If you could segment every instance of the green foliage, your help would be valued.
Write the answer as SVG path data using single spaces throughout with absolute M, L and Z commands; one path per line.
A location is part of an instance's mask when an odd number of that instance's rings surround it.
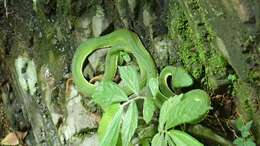
M 179 67 L 180 68 L 175 68 L 173 71 L 172 84 L 173 87 L 178 88 L 187 87 L 193 84 L 193 81 L 191 77 L 183 68 Z
M 228 80 L 232 82 L 235 82 L 237 79 L 236 75 L 232 74 L 229 74 L 228 76 Z
M 148 85 L 149 83 L 149 87 L 151 92 L 154 97 L 158 95 L 157 94 L 159 91 L 159 84 L 158 79 L 154 78 L 152 78 L 151 80 L 150 78 Z
M 164 135 L 161 133 L 157 133 L 154 137 L 152 141 L 152 146 L 167 146 L 167 145 Z
M 152 99 L 150 98 L 145 98 L 144 100 L 143 111 L 143 115 L 144 121 L 148 124 L 152 119 L 154 112 L 156 108 Z
M 240 132 L 242 137 L 240 137 L 236 138 L 233 142 L 236 146 L 256 146 L 256 145 L 253 140 L 252 136 L 250 134 L 250 129 L 252 125 L 252 121 L 247 122 L 249 123 L 244 124 L 241 118 L 240 118 L 236 120 L 236 126 Z
M 111 146 L 116 145 L 118 138 L 120 130 L 121 118 L 123 110 L 123 109 L 121 106 L 115 114 L 112 120 L 109 124 L 106 129 L 106 131 L 104 135 L 104 138 L 103 136 L 100 144 L 102 146 Z
M 98 132 L 98 136 L 102 139 L 104 136 L 107 129 L 107 128 L 115 115 L 117 112 L 118 110 L 119 112 L 120 104 L 114 104 L 112 105 L 108 108 L 109 109 L 105 111 L 100 122 L 99 123 Z
M 203 146 L 203 144 L 202 144 L 194 138 L 187 134 L 187 133 L 177 130 L 170 130 L 169 133 L 170 138 L 173 140 L 176 146 Z
M 121 130 L 122 136 L 122 141 L 124 146 L 128 146 L 129 142 L 130 142 L 131 138 L 134 134 L 136 127 L 137 129 L 138 121 L 138 111 L 137 106 L 135 102 L 131 102 L 124 117 L 124 118 L 122 126 L 122 132 Z
M 122 89 L 119 88 L 114 82 L 108 81 L 104 81 L 97 87 L 96 91 L 93 95 L 92 97 L 94 102 L 98 104 L 104 109 L 105 109 L 112 104 L 117 103 L 124 101 L 125 101 L 129 98 L 127 96 Z
M 142 115 L 143 121 L 147 124 L 152 122 L 156 122 L 154 115 L 157 108 L 155 102 L 158 97 L 162 96 L 157 78 L 151 78 L 147 84 L 147 88 L 140 89 L 138 74 L 137 70 L 132 66 L 123 66 L 118 68 L 122 81 L 134 94 L 132 94 L 128 97 L 120 87 L 116 83 L 109 81 L 104 81 L 98 85 L 92 99 L 105 110 L 101 120 L 98 131 L 98 134 L 101 141 L 100 146 L 116 146 L 121 139 L 123 146 L 127 146 L 131 145 L 131 140 L 135 134 L 139 121 L 141 122 L 138 117 L 139 113 L 138 109 L 142 109 Z M 160 108 L 158 131 L 158 133 L 154 133 L 154 128 L 144 128 L 145 133 L 150 139 L 145 136 L 141 136 L 139 142 L 145 145 L 149 145 L 150 140 L 153 146 L 201 146 L 202 144 L 186 133 L 178 130 L 173 130 L 176 126 L 187 123 L 192 124 L 199 122 L 205 117 L 210 109 L 210 97 L 202 90 L 196 89 L 183 94 L 172 96 L 174 97 L 167 97 Z M 172 81 L 178 85 L 173 87 L 181 87 L 190 85 L 193 83 L 188 79 L 191 79 L 184 70 L 176 68 L 176 78 Z M 142 103 L 142 108 L 138 108 L 140 103 Z M 142 102 L 138 101 L 141 99 Z
M 240 138 L 235 139 L 233 143 L 237 146 L 256 146 L 256 145 L 253 140 L 252 138 L 244 138 L 238 137 Z
M 189 123 L 191 124 L 196 123 L 203 119 L 208 112 L 210 108 L 210 101 L 208 95 L 202 90 L 197 89 L 188 92 L 184 94 L 177 95 L 166 100 L 163 104 L 160 111 L 158 133 L 156 137 L 153 138 L 154 143 L 157 144 L 158 139 L 160 134 L 160 139 L 164 139 L 162 140 L 167 143 L 165 144 L 172 145 L 173 142 L 176 146 L 201 146 L 202 144 L 200 143 L 195 139 L 186 133 L 181 131 L 175 130 L 170 130 L 181 124 Z
M 122 66 L 124 67 L 119 67 L 119 71 L 122 79 L 129 88 L 130 89 L 137 95 L 138 95 L 139 89 L 138 75 L 136 69 L 134 67 L 130 66 Z
M 195 123 L 193 122 L 199 121 L 206 115 L 210 108 L 210 103 L 208 95 L 203 91 L 198 89 L 187 92 L 187 93 L 183 94 L 174 96 L 175 97 L 170 98 L 166 101 L 164 103 L 161 109 L 161 111 L 159 119 L 159 129 L 163 129 L 167 130 L 176 126 L 180 124 L 191 123 Z M 164 126 L 166 127 L 161 127 Z
M 180 101 L 181 103 L 181 99 L 183 96 L 183 94 L 179 95 L 178 95 L 173 98 L 170 98 L 164 102 L 162 106 L 160 111 L 159 122 L 159 129 L 157 130 L 162 131 L 166 128 L 164 127 L 169 127 L 169 121 L 171 121 L 171 117 L 169 115 L 172 111 L 174 106 L 175 108 L 177 104 L 179 104 Z M 172 125 L 171 122 L 170 125 Z

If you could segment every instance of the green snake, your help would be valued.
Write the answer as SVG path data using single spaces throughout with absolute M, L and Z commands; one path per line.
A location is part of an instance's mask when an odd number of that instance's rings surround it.
M 145 48 L 140 40 L 136 34 L 128 30 L 124 29 L 119 29 L 109 34 L 95 38 L 89 39 L 80 45 L 77 49 L 73 58 L 72 63 L 72 74 L 73 80 L 77 87 L 77 88 L 83 95 L 91 97 L 94 92 L 95 92 L 97 85 L 92 84 L 86 80 L 82 72 L 84 67 L 84 63 L 88 56 L 92 53 L 98 49 L 104 48 L 108 48 L 108 52 L 106 56 L 105 69 L 104 75 L 102 80 L 113 80 L 117 70 L 117 65 L 120 52 L 123 51 L 130 54 L 135 57 L 137 64 L 139 67 L 141 78 L 140 87 L 145 87 L 148 83 L 149 79 L 158 77 L 158 73 L 153 59 L 149 53 Z M 167 96 L 174 95 L 170 88 L 167 84 L 167 78 L 173 73 L 174 67 L 166 67 L 162 72 L 159 79 L 162 94 Z

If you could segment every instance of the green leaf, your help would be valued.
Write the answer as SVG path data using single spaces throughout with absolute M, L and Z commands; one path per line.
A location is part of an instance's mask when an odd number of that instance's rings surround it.
M 187 123 L 194 124 L 204 119 L 211 107 L 210 106 L 210 99 L 206 92 L 202 90 L 198 89 L 187 92 L 187 93 L 184 94 L 182 98 L 177 100 L 171 100 L 171 105 L 170 103 L 171 108 L 169 113 L 168 114 L 169 119 L 168 117 L 166 124 L 166 129 L 169 129 L 181 124 Z M 176 98 L 176 95 L 175 97 L 172 98 Z
M 228 76 L 228 80 L 232 82 L 233 83 L 236 79 L 237 81 L 237 79 L 236 75 L 232 74 L 229 74 Z
M 242 119 L 241 118 L 237 118 L 239 119 L 236 119 L 235 124 L 237 128 L 241 131 L 241 130 L 244 125 L 244 123 Z
M 250 121 L 243 126 L 242 127 L 240 130 L 241 132 L 242 137 L 244 138 L 250 136 L 250 130 L 252 125 L 252 121 Z
M 140 143 L 141 146 L 150 146 L 150 141 L 152 140 L 148 139 L 143 139 L 145 140 L 141 140 Z
M 103 114 L 100 123 L 99 121 L 98 131 L 98 135 L 101 140 L 104 136 L 108 126 L 109 126 L 112 120 L 115 115 L 119 110 L 120 108 L 120 104 L 114 104 L 110 106 L 109 106 L 105 112 Z
M 249 136 L 250 136 L 250 130 L 252 125 L 252 121 L 250 121 L 247 123 L 245 125 L 242 119 L 243 118 L 238 118 L 235 123 L 237 128 L 238 128 L 241 133 L 242 137 L 245 138 Z
M 129 143 L 131 139 L 134 134 L 136 127 L 137 129 L 138 119 L 138 111 L 137 106 L 135 102 L 131 102 L 124 117 L 124 119 L 122 125 L 121 134 L 122 132 L 122 145 L 124 146 L 128 146 Z
M 160 110 L 159 123 L 159 131 L 163 130 L 165 126 L 166 122 L 168 122 L 171 117 L 172 119 L 172 114 L 173 108 L 177 106 L 183 97 L 183 94 L 181 94 L 170 98 L 164 102 Z
M 154 112 L 156 108 L 154 104 L 152 99 L 148 97 L 147 96 L 144 100 L 143 111 L 143 117 L 146 123 L 148 124 L 151 120 L 153 116 Z
M 163 130 L 166 122 L 168 118 L 168 114 L 167 114 L 170 110 L 170 104 L 169 100 L 172 98 L 170 98 L 164 102 L 160 110 L 159 121 L 159 123 L 158 130 L 161 131 Z
M 132 66 L 121 66 L 123 67 L 119 67 L 119 71 L 122 79 L 129 88 L 130 89 L 137 95 L 138 95 L 139 89 L 139 84 L 137 70 Z
M 167 146 L 167 142 L 164 137 L 164 134 L 158 133 L 153 137 L 152 141 L 152 145 L 150 146 Z
M 115 146 L 117 143 L 118 138 L 120 130 L 121 118 L 123 110 L 123 107 L 119 107 L 112 120 L 109 124 L 104 135 L 101 140 L 100 145 L 103 146 Z
M 183 68 L 179 67 L 177 67 L 176 69 L 175 67 L 172 77 L 172 86 L 176 88 L 188 87 L 189 86 L 193 84 L 193 82 L 192 78 Z
M 118 85 L 113 82 L 109 81 L 104 81 L 96 88 L 96 92 L 93 94 L 92 98 L 94 102 L 98 104 L 104 109 L 105 109 L 112 104 L 117 103 L 124 101 L 125 101 L 129 98 L 127 96 L 122 89 L 117 86 Z
M 240 137 L 236 138 L 233 142 L 233 144 L 235 144 L 237 146 L 256 146 L 256 145 L 252 138 L 251 137 L 249 138 L 245 138 Z
M 168 131 L 169 134 L 172 139 L 176 145 L 177 146 L 204 146 L 204 145 L 194 138 L 188 134 L 182 131 L 176 130 L 172 130 Z
M 245 142 L 245 146 L 256 146 L 256 145 L 252 138 L 247 138 Z
M 152 78 L 149 80 L 149 84 L 148 82 L 150 90 L 153 96 L 156 97 L 158 92 L 159 92 L 159 83 L 157 78 Z
M 240 137 L 238 138 L 237 138 L 233 141 L 233 145 L 234 144 L 237 146 L 247 146 L 245 145 L 244 144 L 244 139 Z
M 165 138 L 168 144 L 168 146 L 176 146 L 174 142 L 169 134 L 164 135 L 167 137 Z

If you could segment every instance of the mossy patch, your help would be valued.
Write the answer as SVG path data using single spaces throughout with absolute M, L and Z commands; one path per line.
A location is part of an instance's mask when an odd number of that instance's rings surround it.
M 207 23 L 203 10 L 199 5 L 196 0 L 190 0 L 183 2 L 179 1 L 179 2 L 174 1 L 170 2 L 169 11 L 168 28 L 169 26 L 169 34 L 172 39 L 177 41 L 177 61 L 173 59 L 173 62 L 180 62 L 185 68 L 197 81 L 201 80 L 207 89 L 215 91 L 218 88 L 220 81 L 225 79 L 227 75 L 227 63 L 225 59 L 216 51 L 213 41 L 215 38 L 215 36 L 209 25 Z
M 237 81 L 234 85 L 235 93 L 236 91 L 236 96 L 238 97 L 237 102 L 239 102 L 240 103 L 236 105 L 243 106 L 237 109 L 241 110 L 239 112 L 243 119 L 246 119 L 244 120 L 248 121 L 253 119 L 254 107 L 255 104 L 251 102 L 254 100 L 252 100 L 254 96 L 253 95 L 253 91 L 249 84 L 247 84 L 241 81 Z

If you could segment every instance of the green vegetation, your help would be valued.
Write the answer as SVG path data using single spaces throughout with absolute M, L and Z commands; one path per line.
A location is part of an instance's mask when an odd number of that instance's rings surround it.
M 220 53 L 216 50 L 217 47 L 215 43 L 216 35 L 208 23 L 204 11 L 197 0 L 189 0 L 187 1 L 171 1 L 170 4 L 168 24 L 171 38 L 177 41 L 177 47 L 178 60 L 180 60 L 185 69 L 193 76 L 195 80 L 201 80 L 203 85 L 210 91 L 214 91 L 225 82 L 227 74 L 227 63 Z
M 149 88 L 141 89 L 139 85 L 139 75 L 136 69 L 132 66 L 123 66 L 118 68 L 122 79 L 122 83 L 127 85 L 126 86 L 134 93 L 128 96 L 116 83 L 109 81 L 104 81 L 100 83 L 92 97 L 94 102 L 101 106 L 104 111 L 99 127 L 98 131 L 101 146 L 112 146 L 122 142 L 122 145 L 126 146 L 130 144 L 134 136 L 136 129 L 143 120 L 147 124 L 151 124 L 158 123 L 158 134 L 153 135 L 152 144 L 153 146 L 157 146 L 167 144 L 171 146 L 181 146 L 186 145 L 201 146 L 202 144 L 190 135 L 180 130 L 175 130 L 176 126 L 187 123 L 192 124 L 198 123 L 200 121 L 205 117 L 210 109 L 210 97 L 202 90 L 196 89 L 183 94 L 176 95 L 171 97 L 165 97 L 166 99 L 160 108 L 159 118 L 153 113 L 157 110 L 156 101 L 159 96 L 163 96 L 160 90 L 158 78 L 153 78 L 149 80 Z M 176 82 L 179 87 L 183 87 L 191 84 L 189 75 L 185 72 L 181 72 L 177 68 L 173 74 L 174 82 Z M 138 143 L 147 143 L 146 139 L 140 139 Z M 140 120 L 139 115 L 143 115 Z M 159 119 L 159 123 L 155 122 Z M 186 79 L 190 82 L 185 82 Z M 141 108 L 138 107 L 141 103 Z M 175 78 L 177 76 L 180 78 Z
M 188 145 L 201 146 L 202 144 L 188 134 L 178 129 L 178 126 L 185 124 L 195 124 L 204 119 L 210 109 L 210 99 L 205 91 L 198 89 L 192 90 L 186 93 L 182 93 L 182 88 L 191 86 L 194 83 L 192 77 L 181 67 L 166 66 L 158 76 L 153 59 L 143 46 L 138 37 L 134 33 L 124 29 L 115 31 L 109 34 L 96 38 L 89 39 L 80 46 L 74 56 L 72 66 L 72 74 L 79 91 L 85 95 L 91 97 L 93 101 L 103 109 L 104 113 L 99 124 L 98 132 L 101 146 L 115 146 L 116 144 L 126 146 L 137 143 L 142 144 L 151 142 L 153 146 L 162 145 L 179 146 Z M 86 80 L 82 73 L 84 61 L 91 53 L 98 49 L 109 45 L 110 47 L 106 56 L 104 76 L 100 83 L 93 84 Z M 158 127 L 153 129 L 148 140 L 143 138 L 139 138 L 135 136 L 136 130 L 144 125 Z M 112 80 L 117 73 L 118 69 L 121 81 L 115 82 Z M 130 55 L 123 54 L 123 52 Z
M 236 126 L 240 132 L 242 137 L 237 137 L 234 141 L 233 143 L 237 146 L 256 146 L 256 145 L 253 140 L 253 138 L 250 133 L 250 130 L 252 125 L 252 121 L 249 122 L 244 124 L 244 121 L 243 123 L 242 118 L 241 120 L 240 118 L 236 120 Z

